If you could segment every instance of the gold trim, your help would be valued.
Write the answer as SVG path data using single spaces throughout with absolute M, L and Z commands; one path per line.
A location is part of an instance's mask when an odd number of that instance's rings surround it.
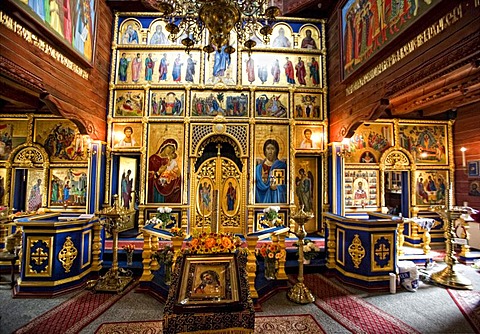
M 27 236 L 26 244 L 27 248 L 25 256 L 26 261 L 25 266 L 25 277 L 51 277 L 52 273 L 53 253 L 53 244 L 54 236 L 47 237 L 43 236 Z M 38 241 L 44 241 L 48 250 L 48 254 L 45 254 L 48 263 L 46 267 L 44 272 L 37 273 L 31 269 L 32 256 L 31 248 L 33 244 Z M 41 252 L 37 255 L 43 255 Z
M 366 276 L 349 272 L 348 272 L 343 269 L 337 266 L 336 270 L 344 276 L 359 279 L 366 282 L 376 282 L 389 281 L 389 276 L 383 276 L 385 275 L 379 276 Z
M 74 228 L 57 230 L 53 229 L 44 229 L 40 230 L 34 229 L 28 230 L 25 232 L 32 233 L 42 233 L 55 234 L 59 234 L 69 232 L 81 231 L 87 229 L 91 228 L 93 225 L 92 223 L 91 225 L 80 228 Z
M 394 250 L 395 245 L 393 239 L 393 234 L 371 234 L 371 252 L 370 250 L 371 257 L 371 272 L 382 272 L 386 271 L 391 272 L 394 270 L 394 261 L 395 257 Z M 387 251 L 390 259 L 385 267 L 381 267 L 375 260 L 375 255 L 380 252 L 380 256 L 384 256 Z M 386 249 L 382 248 L 375 250 L 375 246 L 377 245 L 381 238 L 386 239 L 390 243 L 390 247 Z M 382 246 L 384 244 L 379 244 Z
M 345 266 L 345 251 L 346 251 L 344 247 L 345 245 L 345 237 L 346 235 L 345 230 L 341 230 L 337 228 L 337 238 L 336 236 L 337 242 L 336 261 L 338 263 L 344 266 Z M 342 252 L 343 256 L 341 261 L 338 256 L 340 252 L 339 253 L 339 248 L 342 247 Z M 342 236 L 340 239 L 340 234 L 342 234 Z
M 81 256 L 81 262 L 82 262 L 84 258 L 85 246 L 85 235 L 88 234 L 88 244 L 89 248 L 87 250 L 88 254 L 88 258 L 87 262 L 81 264 L 81 269 L 82 269 L 87 266 L 91 263 L 91 258 L 92 252 L 89 250 L 93 249 L 92 244 L 92 230 L 90 230 L 82 232 L 82 237 Z
M 23 281 L 19 281 L 18 284 L 21 287 L 48 287 L 57 286 L 78 280 L 82 278 L 91 272 L 91 268 L 90 268 L 78 275 L 55 281 L 41 282 L 42 281 L 38 282 L 29 281 L 27 282 Z

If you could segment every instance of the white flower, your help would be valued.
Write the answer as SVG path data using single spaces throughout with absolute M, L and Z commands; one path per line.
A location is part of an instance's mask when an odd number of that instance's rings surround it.
M 157 211 L 160 213 L 165 213 L 165 208 L 161 207 L 160 207 L 156 209 L 158 210 Z
M 172 212 L 172 208 L 168 207 L 165 207 L 165 212 L 167 213 L 171 213 Z
M 310 252 L 311 250 L 311 249 L 308 245 L 304 245 L 303 247 L 303 251 L 306 252 Z

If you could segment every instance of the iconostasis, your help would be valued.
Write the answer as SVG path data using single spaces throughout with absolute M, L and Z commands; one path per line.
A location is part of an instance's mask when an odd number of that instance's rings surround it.
M 454 169 L 452 151 L 452 121 L 432 121 L 388 120 L 384 119 L 369 123 L 365 122 L 357 129 L 351 138 L 347 156 L 345 158 L 344 181 L 344 205 L 347 212 L 354 212 L 359 210 L 376 211 L 380 209 L 396 214 L 400 213 L 409 217 L 413 210 L 426 210 L 433 205 L 447 205 L 452 199 Z
M 88 136 L 81 135 L 77 127 L 73 122 L 54 116 L 47 116 L 35 117 L 31 115 L 0 115 L 0 204 L 14 208 L 16 212 L 34 212 L 43 207 L 48 207 L 53 210 L 63 210 L 67 208 L 72 211 L 85 212 L 89 201 Z
M 318 230 L 326 189 L 326 162 L 323 158 L 326 150 L 328 122 L 326 112 L 327 102 L 325 32 L 324 22 L 291 18 L 280 19 L 273 27 L 273 33 L 267 45 L 257 36 L 250 36 L 258 43 L 251 53 L 236 42 L 235 33 L 231 34 L 230 42 L 237 51 L 228 55 L 223 48 L 209 54 L 202 51 L 207 37 L 205 33 L 188 54 L 181 43 L 183 36 L 172 41 L 160 16 L 152 13 L 117 13 L 115 17 L 108 119 L 108 146 L 112 153 L 111 159 L 107 161 L 108 187 L 111 194 L 122 194 L 122 175 L 130 173 L 129 179 L 140 209 L 139 225 L 143 225 L 159 206 L 170 206 L 178 219 L 178 225 L 186 228 L 211 226 L 224 223 L 218 228 L 241 233 L 255 231 L 262 216 L 262 210 L 270 205 L 280 206 L 280 213 L 287 221 L 289 212 L 302 205 L 318 217 L 306 226 L 309 231 Z M 120 156 L 136 160 L 135 171 L 122 165 Z M 225 161 L 214 161 L 217 155 Z

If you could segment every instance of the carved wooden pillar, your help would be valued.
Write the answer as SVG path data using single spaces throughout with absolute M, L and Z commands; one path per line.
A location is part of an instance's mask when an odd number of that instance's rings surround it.
M 402 218 L 398 224 L 397 231 L 397 255 L 399 256 L 404 255 L 404 251 L 403 249 L 405 238 L 403 232 L 404 234 L 404 225 L 405 223 Z
M 152 255 L 156 253 L 159 247 L 159 240 L 157 236 L 152 235 L 151 238 L 151 253 Z M 151 261 L 151 270 L 158 270 L 160 269 L 160 265 L 157 260 L 157 259 L 153 257 Z
M 92 270 L 97 272 L 101 270 L 103 268 L 102 267 L 101 263 L 104 262 L 100 259 L 101 251 L 101 244 L 102 240 L 101 237 L 102 225 L 101 225 L 99 220 L 96 220 L 93 225 L 93 236 L 92 251 L 91 249 L 92 255 L 92 267 L 91 265 Z
M 144 242 L 142 254 L 143 261 L 142 262 L 143 268 L 143 272 L 140 281 L 150 281 L 152 280 L 154 275 L 152 274 L 151 269 L 151 254 L 152 256 L 151 247 L 151 237 L 148 233 L 144 232 L 143 234 L 144 240 Z
M 281 234 L 277 236 L 278 243 L 280 247 L 280 249 L 284 252 L 285 256 L 281 257 L 279 260 L 279 268 L 277 274 L 277 279 L 282 280 L 287 280 L 288 278 L 285 271 L 286 255 L 286 248 L 285 243 L 286 233 L 281 233 Z
M 335 221 L 328 219 L 326 219 L 327 229 L 328 229 L 327 250 L 327 261 L 326 265 L 328 269 L 333 269 L 336 267 L 335 257 L 336 253 L 336 225 Z
M 258 298 L 258 293 L 255 288 L 256 270 L 257 269 L 255 251 L 258 239 L 257 237 L 248 237 L 248 235 L 246 239 L 247 241 L 248 252 L 247 263 L 247 271 L 249 286 L 250 294 L 252 299 Z

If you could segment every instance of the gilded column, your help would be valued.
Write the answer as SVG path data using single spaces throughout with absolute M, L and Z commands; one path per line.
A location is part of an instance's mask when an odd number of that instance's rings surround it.
M 255 288 L 256 269 L 257 269 L 256 261 L 255 250 L 257 243 L 257 237 L 246 237 L 248 250 L 247 265 L 247 271 L 249 286 L 250 294 L 252 299 L 258 298 L 258 293 Z
M 287 280 L 288 278 L 285 271 L 286 255 L 286 250 L 285 243 L 286 233 L 281 233 L 278 237 L 278 243 L 280 247 L 280 248 L 285 254 L 285 256 L 282 256 L 279 260 L 279 268 L 277 274 L 277 279 L 282 280 Z
M 100 271 L 102 268 L 102 262 L 103 262 L 100 258 L 101 252 L 102 240 L 101 236 L 102 226 L 99 220 L 96 220 L 93 225 L 93 236 L 92 251 L 91 249 L 92 255 L 92 271 Z
M 336 226 L 335 221 L 332 220 L 327 218 L 326 221 L 328 231 L 327 248 L 327 262 L 326 264 L 327 268 L 332 269 L 336 268 L 335 256 L 336 254 Z
M 151 253 L 152 255 L 156 253 L 159 247 L 159 240 L 157 236 L 152 235 L 151 238 Z M 156 258 L 153 257 L 151 261 L 151 268 L 152 270 L 156 270 L 160 269 L 160 266 Z
M 151 269 L 151 254 L 152 256 L 151 247 L 151 238 L 149 234 L 145 232 L 143 233 L 144 241 L 144 242 L 142 254 L 143 261 L 142 262 L 143 268 L 143 272 L 140 281 L 150 281 L 152 280 L 154 275 L 152 274 Z

